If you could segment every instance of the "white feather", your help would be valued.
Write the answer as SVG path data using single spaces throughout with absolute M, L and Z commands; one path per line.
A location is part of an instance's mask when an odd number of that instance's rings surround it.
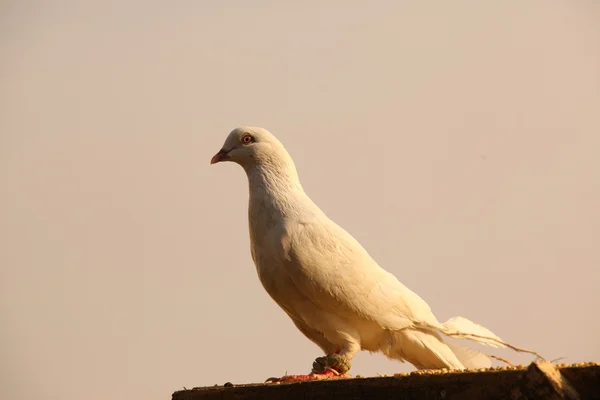
M 454 343 L 446 341 L 446 343 L 448 346 L 460 361 L 466 369 L 470 369 L 487 368 L 491 367 L 492 363 L 489 357 L 484 354 L 476 349 L 470 348 Z
M 442 332 L 451 337 L 469 339 L 479 343 L 493 347 L 506 347 L 502 339 L 486 328 L 463 317 L 453 317 L 444 323 Z

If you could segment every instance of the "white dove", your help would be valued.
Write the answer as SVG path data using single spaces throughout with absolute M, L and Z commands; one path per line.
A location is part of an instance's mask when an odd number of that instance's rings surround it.
M 211 164 L 226 161 L 234 162 L 244 167 L 249 183 L 249 226 L 252 257 L 261 283 L 270 296 L 287 314 L 300 331 L 323 350 L 326 356 L 315 359 L 311 375 L 293 375 L 282 378 L 286 381 L 316 379 L 326 377 L 345 376 L 350 367 L 350 362 L 358 351 L 381 352 L 390 358 L 411 363 L 418 369 L 456 369 L 490 367 L 491 360 L 481 352 L 444 341 L 444 336 L 467 339 L 495 347 L 506 346 L 517 349 L 503 341 L 489 330 L 462 317 L 455 317 L 444 323 L 438 321 L 425 301 L 401 283 L 396 277 L 379 266 L 357 240 L 325 215 L 303 190 L 293 161 L 283 145 L 267 130 L 257 127 L 238 127 L 229 134 L 222 148 L 211 160 Z

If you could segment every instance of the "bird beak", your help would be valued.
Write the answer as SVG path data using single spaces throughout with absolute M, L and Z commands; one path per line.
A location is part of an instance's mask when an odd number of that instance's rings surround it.
M 221 149 L 218 153 L 213 156 L 210 163 L 211 165 L 219 162 L 224 161 L 227 159 L 227 153 L 229 152 L 224 149 Z

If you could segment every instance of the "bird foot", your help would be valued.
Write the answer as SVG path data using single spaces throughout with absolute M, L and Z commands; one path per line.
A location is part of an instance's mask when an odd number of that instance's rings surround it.
M 265 383 L 280 383 L 278 382 L 287 383 L 296 382 L 311 381 L 328 379 L 351 378 L 350 374 L 342 374 L 332 369 L 327 370 L 322 373 L 313 373 L 305 375 L 286 375 L 280 378 L 275 378 L 273 377 L 266 380 Z
M 330 355 L 319 357 L 315 360 L 313 364 L 313 368 L 312 372 L 320 374 L 328 371 L 332 370 L 340 374 L 344 374 L 350 370 L 351 366 L 351 362 L 346 358 L 338 354 L 330 354 Z
M 270 378 L 265 381 L 273 383 L 278 382 L 295 382 L 310 381 L 328 379 L 351 378 L 351 375 L 347 374 L 351 367 L 350 360 L 338 354 L 330 354 L 325 356 L 316 358 L 313 364 L 313 368 L 311 373 L 307 375 L 287 375 L 280 378 Z

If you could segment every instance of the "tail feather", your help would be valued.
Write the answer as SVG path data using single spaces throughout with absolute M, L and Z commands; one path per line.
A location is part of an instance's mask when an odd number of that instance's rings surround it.
M 463 317 L 453 317 L 444 323 L 442 326 L 441 332 L 446 335 L 454 338 L 463 339 L 467 339 L 486 345 L 493 347 L 507 347 L 506 343 L 503 340 L 488 329 Z
M 516 351 L 532 354 L 543 360 L 545 359 L 535 352 L 517 347 L 505 342 L 488 329 L 463 317 L 454 317 L 442 324 L 435 325 L 425 324 L 420 324 L 411 329 L 405 329 L 397 331 L 390 331 L 391 335 L 385 346 L 380 349 L 390 358 L 408 361 L 418 369 L 436 369 L 440 368 L 459 369 L 489 368 L 492 364 L 490 357 L 496 358 L 502 361 L 506 361 L 495 356 L 485 354 L 475 349 L 464 347 L 451 341 L 454 339 L 465 339 L 496 348 L 506 347 Z M 440 333 L 446 336 L 445 341 Z
M 450 342 L 446 339 L 445 343 L 452 351 L 463 365 L 467 369 L 490 368 L 492 365 L 492 361 L 488 356 L 481 352 L 475 349 L 470 348 L 454 343 Z
M 427 325 L 427 328 L 440 332 L 449 337 L 459 339 L 465 339 L 493 347 L 500 348 L 509 348 L 515 351 L 531 354 L 535 356 L 539 359 L 545 361 L 544 357 L 533 351 L 515 346 L 504 341 L 488 329 L 463 317 L 455 317 L 450 319 L 443 324 L 436 326 Z
M 435 332 L 410 329 L 411 330 L 392 331 L 389 345 L 381 349 L 389 358 L 401 360 L 405 360 L 412 364 L 418 369 L 440 369 L 444 368 L 453 369 L 464 369 L 465 367 L 459 358 L 446 344 L 439 333 Z

